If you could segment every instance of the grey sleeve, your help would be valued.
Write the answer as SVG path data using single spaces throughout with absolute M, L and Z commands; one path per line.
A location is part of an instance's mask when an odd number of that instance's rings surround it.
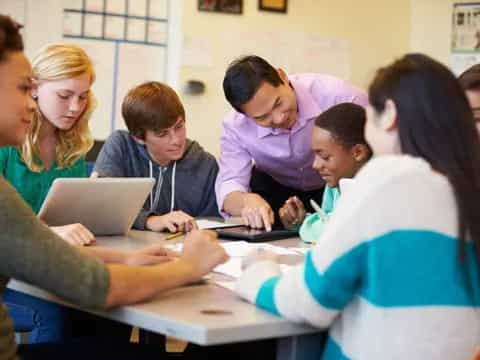
M 132 227 L 138 230 L 146 230 L 146 222 L 149 216 L 154 215 L 156 214 L 152 212 L 151 211 L 142 209 L 138 215 L 137 216 Z
M 106 141 L 98 155 L 97 159 L 96 159 L 93 171 L 97 172 L 100 177 L 121 177 L 126 176 L 125 171 L 125 152 L 123 138 L 117 133 L 113 133 Z
M 213 157 L 210 162 L 209 170 L 207 174 L 207 179 L 205 183 L 205 190 L 202 199 L 199 211 L 197 216 L 211 216 L 220 217 L 218 206 L 216 201 L 215 188 L 215 183 L 219 168 L 216 160 Z
M 0 176 L 0 237 L 0 273 L 5 276 L 14 278 L 37 286 L 55 294 L 64 299 L 82 307 L 100 309 L 104 307 L 110 284 L 110 279 L 108 271 L 104 264 L 98 259 L 85 255 L 67 243 L 55 234 L 44 224 L 40 221 L 10 185 Z

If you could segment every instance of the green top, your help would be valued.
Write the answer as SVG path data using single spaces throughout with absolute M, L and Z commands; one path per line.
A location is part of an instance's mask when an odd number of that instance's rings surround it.
M 49 190 L 53 182 L 56 178 L 75 177 L 86 177 L 85 166 L 85 162 L 83 156 L 75 163 L 71 167 L 59 169 L 55 161 L 49 170 L 43 170 L 39 172 L 34 172 L 29 169 L 23 161 L 17 148 L 13 147 L 2 147 L 0 150 L 0 174 L 4 176 L 16 189 L 22 197 L 30 206 L 35 213 L 38 213 Z
M 318 239 L 323 231 L 325 226 L 325 222 L 321 219 L 318 213 L 314 213 L 312 214 L 308 214 L 302 224 L 299 231 L 300 236 L 304 242 L 309 243 L 315 243 Z M 325 188 L 322 200 L 322 204 L 321 207 L 328 216 L 334 211 L 336 203 L 340 197 L 340 193 L 338 188 L 332 188 L 325 184 Z
M 110 278 L 108 270 L 100 259 L 84 254 L 53 233 L 49 228 L 39 221 L 35 215 L 20 197 L 13 187 L 0 175 L 0 325 L 0 359 L 16 359 L 16 350 L 13 327 L 6 308 L 1 300 L 3 292 L 10 278 L 14 278 L 39 287 L 48 291 L 78 306 L 94 309 L 100 309 L 104 308 L 110 285 Z

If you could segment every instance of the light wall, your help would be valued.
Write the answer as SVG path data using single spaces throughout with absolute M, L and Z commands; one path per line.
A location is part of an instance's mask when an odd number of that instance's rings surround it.
M 197 8 L 197 0 L 169 0 L 180 13 L 179 32 L 170 34 L 184 39 L 202 39 L 207 48 L 210 63 L 207 67 L 181 66 L 179 82 L 173 81 L 186 107 L 189 132 L 189 136 L 199 141 L 204 147 L 215 155 L 219 155 L 219 141 L 222 117 L 230 110 L 224 99 L 221 84 L 227 64 L 233 58 L 233 54 L 240 55 L 246 44 L 239 43 L 237 34 L 247 30 L 252 33 L 278 32 L 278 41 L 282 40 L 282 34 L 297 32 L 345 41 L 349 45 L 348 54 L 350 68 L 348 80 L 365 89 L 376 68 L 389 62 L 394 58 L 410 51 L 423 52 L 449 65 L 450 54 L 451 15 L 454 2 L 470 2 L 466 0 L 365 0 L 361 2 L 353 0 L 289 0 L 288 14 L 261 12 L 257 9 L 257 0 L 244 0 L 243 15 L 234 15 L 199 12 Z M 1 11 L 14 15 L 28 27 L 24 33 L 27 54 L 30 55 L 46 42 L 61 41 L 62 0 L 0 0 Z M 201 96 L 186 95 L 182 88 L 188 79 L 202 80 L 206 85 L 206 92 Z M 285 58 L 300 56 L 293 45 Z M 257 46 L 255 36 L 245 40 L 251 48 Z M 282 67 L 281 61 L 274 66 Z
M 453 3 L 470 3 L 473 1 L 463 0 L 411 0 L 411 31 L 410 33 L 411 51 L 422 52 L 442 62 L 446 65 L 449 65 L 450 59 L 451 30 Z
M 205 39 L 212 66 L 204 67 L 182 66 L 180 74 L 180 95 L 186 106 L 189 136 L 199 141 L 204 147 L 215 155 L 219 155 L 219 139 L 221 131 L 221 120 L 229 109 L 223 95 L 221 85 L 227 64 L 231 59 L 225 54 L 232 54 L 232 49 L 246 47 L 237 42 L 238 38 L 235 34 L 247 30 L 253 32 L 278 31 L 278 37 L 282 38 L 282 32 L 298 32 L 343 40 L 349 44 L 350 80 L 359 87 L 365 87 L 377 67 L 408 51 L 410 39 L 410 0 L 363 0 L 363 2 L 342 0 L 333 1 L 327 0 L 290 0 L 287 14 L 270 13 L 257 10 L 257 0 L 244 0 L 243 15 L 236 15 L 201 12 L 197 10 L 197 0 L 183 0 L 182 30 L 184 39 L 193 38 Z M 206 92 L 199 96 L 187 95 L 181 90 L 187 79 L 202 80 L 206 85 Z M 288 56 L 299 56 L 293 46 Z M 232 37 L 232 42 L 225 47 L 225 38 Z M 253 37 L 245 41 L 256 42 Z M 282 63 L 272 65 L 282 67 Z

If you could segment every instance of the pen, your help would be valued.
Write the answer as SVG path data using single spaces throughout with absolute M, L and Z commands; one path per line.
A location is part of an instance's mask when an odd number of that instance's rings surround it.
M 323 221 L 325 222 L 328 218 L 327 214 L 325 212 L 315 201 L 316 200 L 310 199 L 310 203 L 313 208 L 319 215 L 322 220 Z
M 167 235 L 165 239 L 168 240 L 170 240 L 178 237 L 184 235 L 184 233 L 182 232 L 175 232 L 177 233 L 173 233 L 169 235 Z

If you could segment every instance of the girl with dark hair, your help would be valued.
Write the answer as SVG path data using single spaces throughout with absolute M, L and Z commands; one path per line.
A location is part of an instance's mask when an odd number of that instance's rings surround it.
M 324 352 L 324 359 L 470 359 L 480 336 L 480 201 L 480 143 L 466 97 L 453 74 L 443 65 L 424 55 L 411 54 L 378 71 L 369 89 L 370 105 L 367 109 L 366 137 L 376 156 L 357 173 L 352 190 L 343 195 L 319 242 L 307 255 L 303 265 L 281 275 L 278 265 L 257 255 L 257 261 L 249 260 L 250 265 L 237 283 L 237 292 L 243 297 L 268 310 L 300 322 L 308 322 L 320 328 L 329 328 L 329 336 Z
M 352 103 L 342 103 L 332 107 L 317 117 L 312 132 L 311 146 L 314 154 L 313 169 L 317 171 L 326 183 L 320 211 L 307 215 L 304 203 L 296 196 L 289 198 L 279 211 L 279 216 L 285 228 L 299 228 L 300 236 L 304 242 L 315 243 L 323 232 L 327 219 L 333 211 L 340 196 L 340 180 L 354 177 L 363 165 L 370 159 L 372 152 L 364 137 L 364 129 L 366 120 L 365 109 L 359 105 Z

